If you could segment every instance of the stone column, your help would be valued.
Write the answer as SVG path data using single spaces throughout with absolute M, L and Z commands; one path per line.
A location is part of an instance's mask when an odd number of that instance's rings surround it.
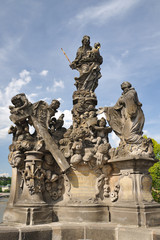
M 22 182 L 21 184 L 23 188 L 22 193 L 19 200 L 17 201 L 16 205 L 19 206 L 37 206 L 45 204 L 44 200 L 43 202 L 42 190 L 43 186 L 44 174 L 41 167 L 42 163 L 42 158 L 43 154 L 42 152 L 34 151 L 29 151 L 25 152 L 26 157 L 25 162 L 25 169 L 23 174 L 22 175 Z

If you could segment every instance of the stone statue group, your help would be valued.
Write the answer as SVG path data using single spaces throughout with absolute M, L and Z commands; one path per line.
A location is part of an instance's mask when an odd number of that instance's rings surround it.
M 121 202 L 124 208 L 124 213 L 121 209 L 122 219 L 131 222 L 130 215 L 126 218 L 126 201 L 136 201 L 138 195 L 139 201 L 153 201 L 150 193 L 151 181 L 148 171 L 149 166 L 153 165 L 154 158 L 152 142 L 149 138 L 147 139 L 143 138 L 143 127 L 145 118 L 142 109 L 142 105 L 139 100 L 136 91 L 128 81 L 121 84 L 122 93 L 115 105 L 112 107 L 106 107 L 96 108 L 97 100 L 95 93 L 101 74 L 100 69 L 103 59 L 100 53 L 100 43 L 95 43 L 93 48 L 90 45 L 90 36 L 84 36 L 82 40 L 82 46 L 79 47 L 74 61 L 70 63 L 70 67 L 79 71 L 79 77 L 75 77 L 75 83 L 76 89 L 73 94 L 72 125 L 67 129 L 63 126 L 64 122 L 64 113 L 58 119 L 55 115 L 60 105 L 59 101 L 55 99 L 49 104 L 41 100 L 35 103 L 30 103 L 24 93 L 18 94 L 11 99 L 12 106 L 9 106 L 10 110 L 10 118 L 14 125 L 10 127 L 9 134 L 13 134 L 12 143 L 9 148 L 9 162 L 13 169 L 13 174 L 11 196 L 10 200 L 4 215 L 4 222 L 17 222 L 29 224 L 28 221 L 36 223 L 52 222 L 53 211 L 59 219 L 63 218 L 68 219 L 70 206 L 77 219 L 92 219 L 89 214 L 93 214 L 93 221 L 97 221 L 97 216 L 99 216 L 99 210 L 97 211 L 97 204 L 102 207 L 101 211 L 105 217 L 112 215 L 111 222 L 117 221 L 117 211 L 107 210 L 102 206 L 109 206 Z M 119 137 L 120 141 L 118 148 L 113 148 L 109 142 L 109 134 L 113 131 Z M 77 207 L 81 206 L 88 209 L 89 213 L 84 216 L 79 217 L 80 212 L 71 206 Z M 29 133 L 30 126 L 34 127 L 34 133 Z M 134 211 L 136 216 L 138 207 L 136 202 Z M 97 116 L 104 112 L 106 118 Z M 96 212 L 89 210 L 92 206 Z M 106 211 L 111 211 L 107 216 Z M 130 208 L 130 202 L 127 202 Z M 31 212 L 27 211 L 31 208 Z
M 132 84 L 126 81 L 121 84 L 122 94 L 115 105 L 112 107 L 104 107 L 99 109 L 98 114 L 102 113 L 104 112 L 107 120 L 110 126 L 115 133 L 120 139 L 120 147 L 119 145 L 120 154 L 124 154 L 132 153 L 133 155 L 137 153 L 139 154 L 141 153 L 151 156 L 153 155 L 152 144 L 151 139 L 144 139 L 142 135 L 143 133 L 142 129 L 143 129 L 145 118 L 142 109 L 142 105 L 139 101 L 138 96 L 136 90 L 132 86 Z M 94 92 L 94 91 L 98 85 L 98 80 L 101 76 L 100 70 L 100 66 L 103 61 L 99 51 L 100 47 L 100 43 L 95 43 L 93 49 L 90 45 L 90 36 L 84 36 L 82 40 L 82 46 L 78 49 L 76 57 L 74 61 L 69 65 L 73 69 L 77 69 L 81 75 L 79 77 L 75 77 L 77 90 L 84 90 Z M 115 157 L 118 153 L 116 150 Z M 129 146 L 133 143 L 132 147 Z
M 153 157 L 153 149 L 151 140 L 142 138 L 144 121 L 144 115 L 136 91 L 128 81 L 121 84 L 122 94 L 115 105 L 112 107 L 103 107 L 96 110 L 97 100 L 94 92 L 101 76 L 100 69 L 103 59 L 100 54 L 100 43 L 95 43 L 93 49 L 90 45 L 90 36 L 84 36 L 82 40 L 82 46 L 78 48 L 77 54 L 75 60 L 70 64 L 70 68 L 79 70 L 80 76 L 75 78 L 77 90 L 73 94 L 73 107 L 72 112 L 73 120 L 73 124 L 67 129 L 63 127 L 64 121 L 64 113 L 57 120 L 55 115 L 60 105 L 59 100 L 52 100 L 50 105 L 43 101 L 39 101 L 33 104 L 29 102 L 25 94 L 23 93 L 16 95 L 12 99 L 13 106 L 10 106 L 10 118 L 16 126 L 10 126 L 9 133 L 13 135 L 13 140 L 10 146 L 9 162 L 13 168 L 17 168 L 21 175 L 21 189 L 24 185 L 28 188 L 31 195 L 43 191 L 51 197 L 54 201 L 62 197 L 65 184 L 68 184 L 67 179 L 62 173 L 66 172 L 69 168 L 76 169 L 80 166 L 87 165 L 97 173 L 99 181 L 106 179 L 112 169 L 108 161 L 111 159 L 116 159 L 122 157 L 134 156 Z M 113 130 L 120 139 L 120 145 L 116 148 L 112 148 L 109 142 L 108 136 Z M 33 161 L 25 160 L 32 155 L 38 156 L 38 161 L 36 165 Z M 29 126 L 33 126 L 36 130 L 32 135 L 29 131 Z M 105 112 L 106 118 L 99 119 L 98 115 Z M 97 185 L 96 199 L 99 196 L 101 191 Z M 109 196 L 106 193 L 104 190 L 103 196 Z M 105 126 L 108 121 L 109 126 Z M 108 188 L 104 184 L 104 189 Z M 107 180 L 104 181 L 107 185 Z M 114 199 L 116 199 L 113 193 Z

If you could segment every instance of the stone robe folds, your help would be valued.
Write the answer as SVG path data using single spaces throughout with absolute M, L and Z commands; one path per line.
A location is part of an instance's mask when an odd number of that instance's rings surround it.
M 106 107 L 104 110 L 106 114 L 109 124 L 118 137 L 121 139 L 121 143 L 133 144 L 139 144 L 141 143 L 143 138 L 142 135 L 142 131 L 144 123 L 145 118 L 143 112 L 141 108 L 142 104 L 139 102 L 138 98 L 137 93 L 134 88 L 129 88 L 126 92 L 124 91 L 121 96 L 118 100 L 114 107 Z

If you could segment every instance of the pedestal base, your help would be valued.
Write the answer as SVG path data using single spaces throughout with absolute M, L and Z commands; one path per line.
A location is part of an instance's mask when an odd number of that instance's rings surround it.
M 115 223 L 123 225 L 132 225 L 139 226 L 152 227 L 159 226 L 160 224 L 160 204 L 155 203 L 151 204 L 142 205 L 140 206 L 139 204 L 135 205 L 134 203 L 124 204 L 120 204 L 120 203 L 108 208 L 110 209 L 111 223 Z
M 4 212 L 3 221 L 6 224 L 15 223 L 19 223 L 29 225 L 35 225 L 40 224 L 51 223 L 52 221 L 52 209 L 46 205 L 47 206 L 35 207 L 15 207 L 8 206 Z
M 54 206 L 53 209 L 57 217 L 57 220 L 61 222 L 78 222 L 76 223 L 85 222 L 109 222 L 109 214 L 108 207 L 98 206 Z
M 160 225 L 160 204 L 153 201 L 151 193 L 152 184 L 152 180 L 148 172 L 149 167 L 150 167 L 156 162 L 154 159 L 137 157 L 138 158 L 129 158 L 117 159 L 108 161 L 112 164 L 114 170 L 110 179 L 110 186 L 112 193 L 114 189 L 118 184 L 119 188 L 117 194 L 117 198 L 114 203 L 108 204 L 111 218 L 111 223 L 115 223 L 125 225 L 146 226 L 152 227 Z
M 114 224 L 100 223 L 71 223 L 54 223 L 45 225 L 33 226 L 26 227 L 21 225 L 14 227 L 10 226 L 0 225 L 0 240 L 17 240 L 17 239 L 21 240 L 25 239 L 28 240 L 32 239 L 36 240 L 40 240 L 44 239 L 49 240 L 141 240 L 160 240 L 160 228 L 150 228 L 127 226 L 122 226 Z

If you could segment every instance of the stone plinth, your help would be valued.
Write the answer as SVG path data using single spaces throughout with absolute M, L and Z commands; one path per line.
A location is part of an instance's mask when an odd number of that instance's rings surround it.
M 52 222 L 52 208 L 48 204 L 44 202 L 43 198 L 42 191 L 41 181 L 43 180 L 43 176 L 41 170 L 42 161 L 41 159 L 43 155 L 41 152 L 33 151 L 29 151 L 25 153 L 26 157 L 25 162 L 25 168 L 24 172 L 20 173 L 17 168 L 13 168 L 12 177 L 12 185 L 10 197 L 5 211 L 3 217 L 3 222 L 8 224 L 13 223 L 20 223 L 28 225 L 32 225 L 39 224 L 48 223 Z M 22 190 L 20 190 L 20 186 L 22 186 Z
M 66 191 L 65 196 L 63 201 L 59 202 L 53 206 L 53 210 L 57 216 L 59 222 L 109 222 L 109 213 L 108 208 L 103 202 L 99 203 L 96 199 L 97 183 L 97 179 L 99 175 L 92 169 L 87 165 L 83 165 L 78 167 L 75 169 L 71 169 L 67 175 L 68 179 L 68 186 L 66 187 Z
M 114 202 L 109 206 L 111 218 L 111 223 L 117 223 L 126 225 L 149 226 L 158 226 L 160 222 L 160 204 L 154 202 L 151 193 L 152 181 L 150 176 L 147 170 L 156 162 L 150 158 L 123 158 L 119 159 L 113 160 L 108 161 L 112 164 L 114 170 L 110 179 L 110 186 L 112 190 L 115 184 L 119 186 L 118 201 Z
M 27 225 L 34 225 L 47 223 L 51 223 L 52 221 L 52 210 L 47 204 L 43 206 L 30 207 L 26 207 L 14 206 L 12 207 L 8 206 L 5 211 L 4 214 L 3 218 L 3 222 L 9 224 L 15 224 L 19 223 Z
M 10 226 L 0 225 L 0 240 L 24 240 L 22 239 L 29 240 L 33 239 L 36 240 L 87 240 L 85 239 L 92 240 L 140 240 L 138 239 L 145 240 L 160 240 L 160 228 L 149 228 L 141 227 L 141 228 L 134 226 L 121 226 L 116 224 L 98 223 L 52 223 L 48 224 L 33 226 L 29 226 L 17 225 L 16 227 Z
M 63 223 L 70 222 L 75 222 L 79 223 L 86 222 L 109 222 L 109 214 L 108 207 L 100 205 L 90 204 L 83 206 L 78 205 L 70 204 L 70 206 L 54 206 L 53 209 L 57 217 L 57 220 L 60 222 L 65 222 Z

